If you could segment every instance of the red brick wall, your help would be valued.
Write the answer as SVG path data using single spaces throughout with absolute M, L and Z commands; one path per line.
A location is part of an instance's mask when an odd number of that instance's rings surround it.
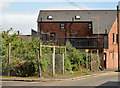
M 61 30 L 60 27 L 60 23 L 41 23 L 41 33 L 47 33 L 50 37 L 50 33 L 55 33 L 55 40 L 56 44 L 61 44 L 59 45 L 65 44 L 65 38 L 64 40 L 62 39 L 66 37 L 66 30 Z M 61 38 L 61 39 L 60 40 L 60 38 Z
M 52 32 L 56 33 L 56 43 L 58 41 L 58 44 L 62 43 L 63 44 L 64 43 L 65 45 L 65 41 L 61 42 L 57 40 L 59 40 L 59 38 L 62 38 L 69 37 L 70 33 L 70 24 L 71 26 L 71 33 L 76 33 L 77 35 L 77 37 L 83 37 L 90 36 L 94 36 L 98 37 L 98 35 L 93 35 L 93 31 L 88 29 L 88 23 L 71 23 L 73 24 L 69 23 L 66 23 L 66 29 L 65 30 L 61 30 L 60 27 L 60 23 L 41 23 L 41 33 L 42 32 L 46 33 L 50 35 L 50 33 L 54 33 Z M 103 49 L 100 48 L 99 50 L 99 54 L 101 58 L 101 66 L 104 67 L 104 62 L 103 58 L 104 52 L 103 54 Z M 99 35 L 99 37 L 103 37 L 106 35 Z M 103 42 L 105 41 L 101 40 L 100 39 L 101 43 L 105 43 Z M 38 32 L 40 29 L 39 28 L 40 24 L 38 24 L 39 29 Z M 103 45 L 100 46 L 103 47 Z M 95 52 L 96 54 L 96 51 Z
M 88 36 L 92 36 L 93 32 L 92 34 L 92 30 L 88 29 L 88 23 L 73 23 L 71 26 L 71 33 L 76 33 L 77 35 L 77 37 L 83 37 Z
M 118 45 L 116 41 L 117 27 L 117 18 L 111 29 L 108 36 L 109 38 L 109 48 L 107 50 L 107 55 L 106 53 L 107 57 L 106 62 L 106 67 L 109 69 L 117 68 L 118 66 Z M 114 34 L 114 44 L 113 41 L 113 32 Z
M 66 25 L 66 29 L 60 29 L 60 23 L 41 23 L 41 33 L 48 33 L 46 34 L 50 35 L 50 33 L 55 33 L 56 35 L 56 43 L 57 41 L 59 45 L 60 40 L 59 42 L 60 38 L 65 38 L 70 36 L 70 24 L 71 26 L 71 33 L 76 33 L 77 35 L 77 37 L 92 36 L 93 32 L 92 34 L 92 30 L 89 30 L 88 27 L 88 23 L 71 23 L 73 24 L 69 23 L 65 23 Z M 40 22 L 38 25 L 39 28 L 38 29 L 39 32 L 40 28 Z M 65 40 L 64 43 L 65 45 Z

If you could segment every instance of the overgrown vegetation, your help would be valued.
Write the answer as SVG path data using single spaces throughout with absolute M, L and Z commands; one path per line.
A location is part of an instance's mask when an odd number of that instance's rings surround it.
M 39 74 L 38 67 L 38 63 L 37 59 L 39 51 L 39 38 L 35 38 L 34 40 L 30 41 L 24 39 L 19 36 L 15 33 L 11 35 L 9 35 L 9 33 L 11 30 L 11 29 L 4 33 L 2 31 L 2 56 L 0 56 L 1 59 L 2 57 L 2 71 L 3 75 L 7 75 L 7 69 L 8 47 L 9 43 L 11 47 L 10 64 L 9 62 L 10 68 L 10 75 L 13 76 L 19 76 L 23 77 L 34 76 L 38 76 Z M 67 50 L 67 53 L 65 57 L 65 69 L 67 72 L 78 71 L 85 72 L 86 57 L 84 52 L 81 52 L 75 48 L 70 46 L 66 46 Z M 42 47 L 42 58 L 40 63 L 42 70 L 43 73 L 48 72 L 51 68 L 50 66 L 52 65 L 51 58 L 52 57 L 48 56 L 52 54 L 52 52 L 51 48 Z M 59 47 L 57 50 L 56 48 L 56 54 L 64 53 L 64 51 L 62 48 L 60 51 Z M 49 45 L 54 45 L 51 41 L 47 41 L 46 44 Z M 42 40 L 41 43 L 43 44 Z M 90 57 L 90 55 L 87 56 Z M 93 60 L 95 58 L 94 56 Z

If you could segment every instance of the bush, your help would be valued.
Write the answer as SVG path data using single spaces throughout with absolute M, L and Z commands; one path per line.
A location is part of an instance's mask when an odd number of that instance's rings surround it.
M 2 33 L 2 56 L 0 56 L 1 59 L 2 57 L 2 72 L 3 74 L 7 74 L 7 53 L 9 42 L 11 45 L 11 49 L 10 64 L 11 77 L 12 75 L 23 76 L 30 76 L 39 75 L 38 66 L 38 60 L 39 46 L 39 38 L 35 38 L 34 40 L 30 41 L 28 41 L 22 38 L 15 33 L 11 35 L 9 35 L 9 32 L 12 30 L 8 30 L 6 33 Z M 70 46 L 66 46 L 67 52 L 64 63 L 65 63 L 65 70 L 72 72 L 73 71 L 77 71 L 81 70 L 85 67 L 86 61 L 86 54 L 83 52 L 82 52 L 75 48 Z M 40 63 L 43 74 L 44 73 L 51 69 L 52 64 L 50 54 L 51 56 L 52 52 L 51 48 L 42 47 L 42 55 Z M 62 53 L 60 54 L 64 53 L 64 49 L 62 49 L 56 48 L 56 49 L 55 53 L 57 54 Z M 51 45 L 55 45 L 50 41 L 49 41 L 44 44 Z M 97 57 L 93 56 L 92 60 L 96 60 L 94 59 Z M 90 57 L 90 54 L 88 54 L 88 57 Z M 87 63 L 90 65 L 90 62 Z M 41 43 L 43 44 L 42 40 Z M 1 50 L 1 46 L 0 48 Z M 100 62 L 99 63 L 100 65 Z
M 65 67 L 64 67 L 67 71 L 71 71 L 72 69 L 71 63 L 67 56 L 65 58 Z
M 67 48 L 69 55 L 68 53 L 67 57 L 70 62 L 68 63 L 71 65 L 71 69 L 74 71 L 78 71 L 81 66 L 84 67 L 85 65 L 85 53 L 81 52 L 75 48 L 70 46 L 67 46 Z

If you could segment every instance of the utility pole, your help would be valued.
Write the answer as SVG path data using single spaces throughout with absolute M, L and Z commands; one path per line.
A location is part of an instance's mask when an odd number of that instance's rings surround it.
M 117 4 L 117 24 L 118 36 L 118 71 L 120 71 L 120 53 L 119 55 L 120 51 L 120 48 L 119 43 L 120 39 L 119 30 L 120 32 L 119 27 L 119 6 Z

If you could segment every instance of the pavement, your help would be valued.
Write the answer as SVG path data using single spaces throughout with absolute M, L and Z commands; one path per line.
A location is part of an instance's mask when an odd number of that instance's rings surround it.
M 104 71 L 92 72 L 89 73 L 89 75 L 82 74 L 72 75 L 67 75 L 54 77 L 46 78 L 17 78 L 19 77 L 6 78 L 4 77 L 0 78 L 0 80 L 5 81 L 18 81 L 31 82 L 45 82 L 58 81 L 67 81 L 81 79 L 90 78 L 94 76 L 94 77 L 97 76 L 105 75 L 110 73 L 112 73 L 110 74 L 115 73 L 115 71 L 109 70 L 110 71 L 106 70 L 108 71 L 105 70 Z
M 64 78 L 66 80 L 61 81 L 57 81 L 53 80 L 55 81 L 37 82 L 33 82 L 17 81 L 2 81 L 2 88 L 49 88 L 47 87 L 54 88 L 60 88 L 58 87 L 66 88 L 70 88 L 70 87 L 74 88 L 78 87 L 76 88 L 120 88 L 120 83 L 119 78 L 120 74 L 118 74 L 118 72 L 109 71 L 108 73 L 108 71 L 106 72 L 99 73 L 95 73 L 88 75 L 86 75 L 75 77 L 69 80 L 69 77 L 67 81 L 66 78 L 68 77 Z M 54 77 L 54 79 L 59 79 L 55 77 Z

